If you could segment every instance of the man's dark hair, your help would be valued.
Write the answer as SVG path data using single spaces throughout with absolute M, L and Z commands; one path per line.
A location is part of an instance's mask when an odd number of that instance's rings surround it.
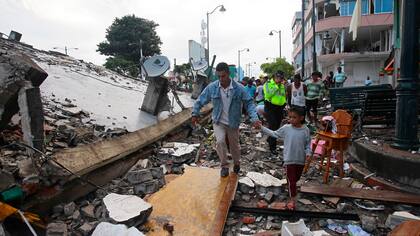
M 227 72 L 227 73 L 231 72 L 229 71 L 229 67 L 227 63 L 223 62 L 219 63 L 218 63 L 216 67 L 216 71 L 222 72 L 223 71 Z
M 322 78 L 322 73 L 318 71 L 314 71 L 313 73 L 312 71 L 312 75 L 316 75 L 317 77 Z
M 295 79 L 300 80 L 301 80 L 301 75 L 299 74 L 295 74 L 293 78 L 295 81 Z
M 293 112 L 299 115 L 300 116 L 305 116 L 305 109 L 302 107 L 292 106 L 289 108 L 289 112 Z

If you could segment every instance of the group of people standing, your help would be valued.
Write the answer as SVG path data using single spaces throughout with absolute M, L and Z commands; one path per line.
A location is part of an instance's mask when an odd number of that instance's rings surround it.
M 277 155 L 276 146 L 278 137 L 284 140 L 283 158 L 288 184 L 290 200 L 287 205 L 289 209 L 294 209 L 297 192 L 296 183 L 300 178 L 306 160 L 311 153 L 310 146 L 311 137 L 309 129 L 305 124 L 305 118 L 306 114 L 311 122 L 316 121 L 318 103 L 324 94 L 325 88 L 321 73 L 316 71 L 312 73 L 311 78 L 304 82 L 297 73 L 293 78 L 293 82 L 287 83 L 283 71 L 277 71 L 271 79 L 267 77 L 255 81 L 249 80 L 242 84 L 230 78 L 228 65 L 223 62 L 216 65 L 216 72 L 219 79 L 209 84 L 203 91 L 195 103 L 192 112 L 192 122 L 193 126 L 197 124 L 200 114 L 200 109 L 209 102 L 213 104 L 212 118 L 214 134 L 216 139 L 216 150 L 221 163 L 220 177 L 225 177 L 229 175 L 228 148 L 233 162 L 233 172 L 237 174 L 240 172 L 240 159 L 239 128 L 243 114 L 247 113 L 248 117 L 254 128 L 260 130 L 269 136 L 267 140 L 271 153 Z M 288 123 L 280 127 L 287 111 Z M 267 119 L 268 127 L 262 126 L 261 118 Z
M 325 93 L 325 85 L 321 78 L 322 78 L 322 74 L 316 71 L 312 73 L 311 78 L 304 82 L 301 80 L 301 76 L 297 74 L 293 77 L 293 81 L 289 82 L 285 79 L 285 74 L 281 71 L 277 71 L 274 75 L 272 79 L 265 77 L 260 80 L 256 80 L 257 87 L 251 90 L 254 86 L 251 79 L 248 81 L 245 87 L 245 91 L 255 91 L 255 94 L 249 93 L 250 96 L 255 98 L 256 108 L 259 115 L 267 120 L 268 126 L 271 130 L 275 130 L 279 129 L 285 117 L 286 111 L 292 108 L 301 112 L 305 118 L 306 115 L 310 123 L 316 123 L 317 109 L 319 101 Z M 276 147 L 277 139 L 269 136 L 268 141 L 270 150 L 272 154 L 277 154 Z

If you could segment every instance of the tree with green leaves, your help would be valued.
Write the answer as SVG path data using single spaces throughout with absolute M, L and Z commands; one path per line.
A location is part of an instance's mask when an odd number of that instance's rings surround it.
M 136 77 L 139 72 L 140 49 L 141 47 L 144 56 L 152 56 L 161 52 L 160 47 L 162 43 L 156 32 L 156 27 L 159 25 L 153 21 L 137 17 L 134 15 L 128 15 L 121 18 L 116 18 L 110 27 L 106 31 L 106 41 L 99 43 L 97 51 L 102 55 L 111 56 L 106 59 L 105 67 L 118 72 L 119 73 Z
M 191 65 L 189 63 L 185 63 L 180 65 L 175 65 L 174 72 L 177 73 L 181 74 L 185 76 L 186 76 L 190 75 L 191 71 Z
M 276 61 L 271 63 L 264 63 L 260 66 L 261 70 L 269 76 L 272 77 L 276 72 L 280 70 L 284 72 L 285 74 L 285 78 L 289 78 L 294 75 L 294 67 L 283 58 L 276 58 Z

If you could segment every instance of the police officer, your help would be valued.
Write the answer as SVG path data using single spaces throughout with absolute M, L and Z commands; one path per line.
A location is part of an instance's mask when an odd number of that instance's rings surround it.
M 270 130 L 275 130 L 279 129 L 284 116 L 284 110 L 286 103 L 286 94 L 284 74 L 282 71 L 276 71 L 274 78 L 264 84 L 264 97 L 265 101 L 264 101 L 266 116 L 269 126 Z M 275 155 L 277 154 L 276 147 L 277 139 L 270 137 L 266 140 L 268 141 L 271 153 Z

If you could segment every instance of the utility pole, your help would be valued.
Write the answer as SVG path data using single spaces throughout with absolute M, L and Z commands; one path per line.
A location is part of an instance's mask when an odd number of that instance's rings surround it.
M 302 4 L 301 19 L 301 68 L 302 78 L 304 81 L 305 77 L 305 62 L 304 58 L 305 58 L 304 54 L 305 48 L 305 12 L 304 14 L 305 6 L 305 0 L 302 0 Z
M 316 19 L 315 14 L 315 0 L 312 0 L 312 23 L 313 41 L 313 54 L 312 58 L 313 66 L 313 70 L 311 71 L 317 71 L 317 63 L 316 46 L 316 39 L 315 22 Z
M 417 130 L 417 109 L 418 105 L 417 101 L 418 67 L 419 56 L 418 51 L 419 44 L 418 41 L 418 33 L 419 23 L 416 19 L 418 4 L 417 0 L 402 0 L 402 21 L 401 34 L 402 38 L 401 47 L 401 60 L 400 67 L 401 78 L 397 80 L 396 94 L 397 98 L 396 111 L 396 130 L 394 147 L 407 150 L 414 148 L 418 145 Z

